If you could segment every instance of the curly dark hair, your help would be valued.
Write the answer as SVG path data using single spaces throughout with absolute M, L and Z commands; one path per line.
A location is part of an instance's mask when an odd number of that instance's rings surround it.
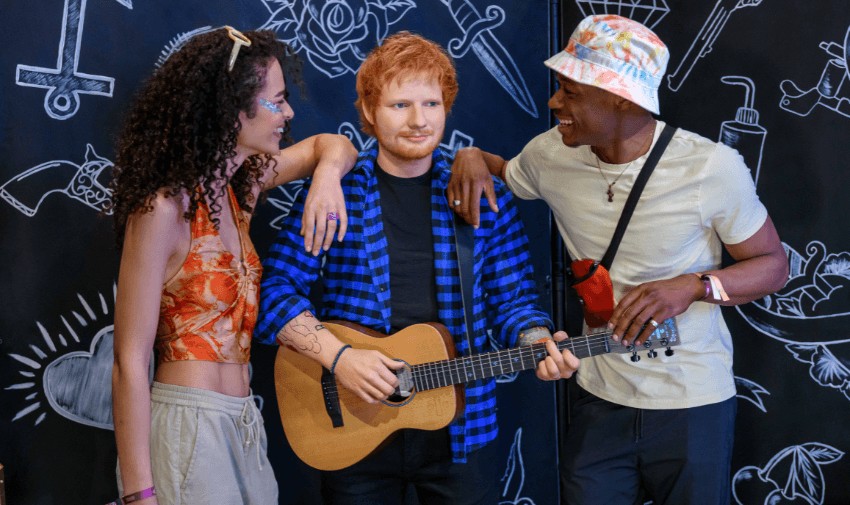
M 227 71 L 233 44 L 226 28 L 194 36 L 183 48 L 173 54 L 145 82 L 126 116 L 118 140 L 111 187 L 113 199 L 106 210 L 113 213 L 117 247 L 121 251 L 128 217 L 137 212 L 150 212 L 157 190 L 164 189 L 168 198 L 185 190 L 190 197 L 190 207 L 183 217 L 188 221 L 193 218 L 203 197 L 215 198 L 214 182 L 226 177 L 227 160 L 236 155 L 237 137 L 241 127 L 238 117 L 241 110 L 251 119 L 257 114 L 256 96 L 264 85 L 267 65 L 272 58 L 277 59 L 288 82 L 304 89 L 301 74 L 303 63 L 286 43 L 278 40 L 271 30 L 248 31 L 243 34 L 252 41 L 250 46 L 242 46 L 232 70 Z M 254 203 L 251 191 L 269 165 L 275 170 L 273 156 L 266 154 L 249 157 L 229 181 L 241 208 L 253 212 Z M 214 224 L 218 228 L 221 206 L 213 203 L 210 210 Z M 282 137 L 289 143 L 293 143 L 288 120 Z

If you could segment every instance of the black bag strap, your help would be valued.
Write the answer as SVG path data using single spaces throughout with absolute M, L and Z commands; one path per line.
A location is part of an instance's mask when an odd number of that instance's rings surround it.
M 458 263 L 458 272 L 461 288 L 462 302 L 464 310 L 465 328 L 465 333 L 470 355 L 474 355 L 473 336 L 473 307 L 474 303 L 473 290 L 474 240 L 474 227 L 466 223 L 456 214 L 452 212 Z
M 649 155 L 643 167 L 630 192 L 609 246 L 600 263 L 609 271 L 627 227 L 644 188 L 651 174 L 659 161 L 676 130 L 673 126 L 666 124 L 655 145 Z M 565 247 L 566 254 L 569 264 L 573 261 Z

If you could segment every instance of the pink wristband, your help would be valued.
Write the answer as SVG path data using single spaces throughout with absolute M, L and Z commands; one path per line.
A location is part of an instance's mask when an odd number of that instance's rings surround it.
M 703 278 L 701 274 L 697 273 L 694 274 L 701 278 L 700 279 L 704 286 L 705 290 L 705 292 L 703 296 L 696 300 L 697 301 L 702 301 L 706 299 L 711 293 L 711 283 L 709 279 L 707 279 Z
M 138 501 L 147 498 L 151 497 L 156 496 L 156 491 L 155 486 L 151 486 L 151 487 L 138 492 L 127 495 L 119 499 L 118 501 L 110 503 L 106 505 L 124 505 Z

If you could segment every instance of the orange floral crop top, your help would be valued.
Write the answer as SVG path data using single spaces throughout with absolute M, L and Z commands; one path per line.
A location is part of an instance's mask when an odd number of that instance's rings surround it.
M 244 364 L 249 362 L 251 341 L 258 311 L 259 293 L 262 266 L 248 235 L 250 214 L 239 207 L 232 189 L 228 186 L 228 194 L 238 231 L 243 262 L 227 250 L 210 218 L 210 209 L 203 199 L 191 224 L 192 239 L 188 256 L 178 272 L 164 284 L 155 347 L 159 355 L 159 362 L 187 360 L 198 360 Z

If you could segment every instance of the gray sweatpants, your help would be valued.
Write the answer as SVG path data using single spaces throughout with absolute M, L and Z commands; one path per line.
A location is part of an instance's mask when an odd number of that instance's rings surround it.
M 252 396 L 238 398 L 210 391 L 154 382 L 151 391 L 151 461 L 153 477 L 159 505 L 246 504 L 276 504 L 278 500 L 278 488 L 273 471 L 267 457 L 267 440 L 262 418 Z M 119 469 L 118 474 L 119 497 L 124 495 Z

